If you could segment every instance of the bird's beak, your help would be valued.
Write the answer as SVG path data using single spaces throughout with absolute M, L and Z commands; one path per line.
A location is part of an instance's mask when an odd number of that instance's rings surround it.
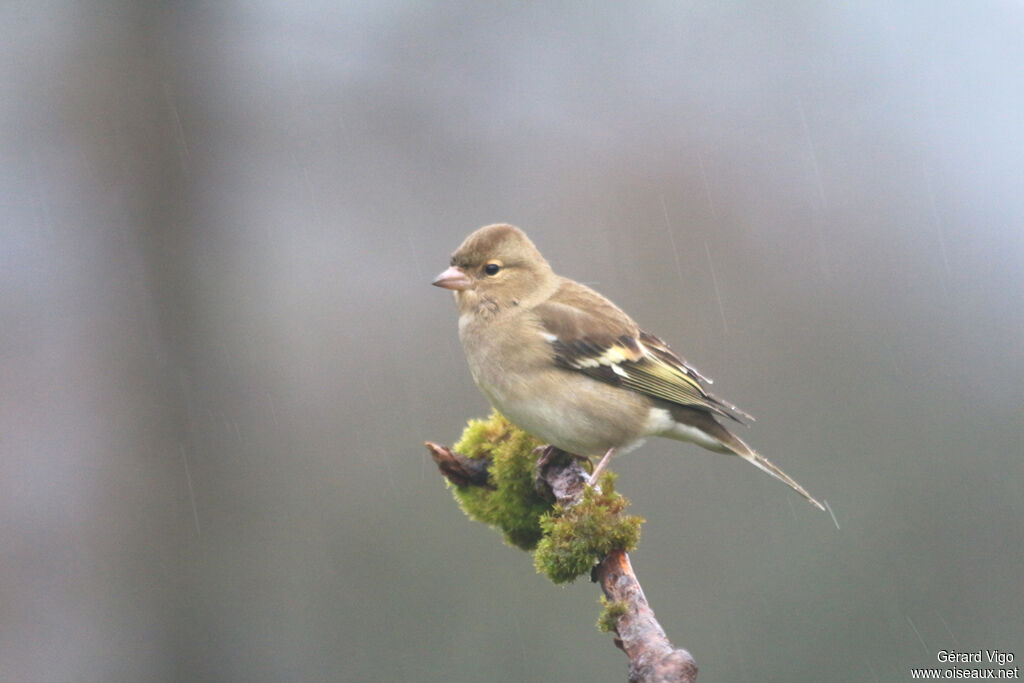
M 469 276 L 456 266 L 451 266 L 437 277 L 432 283 L 435 286 L 458 291 L 466 290 L 471 288 L 473 284 Z

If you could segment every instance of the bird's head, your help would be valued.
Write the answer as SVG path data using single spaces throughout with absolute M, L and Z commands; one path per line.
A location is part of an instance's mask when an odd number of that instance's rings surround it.
M 527 236 L 518 228 L 505 224 L 494 224 L 479 229 L 471 234 L 452 255 L 449 268 L 443 272 L 433 281 L 433 285 L 455 291 L 457 301 L 461 310 L 472 309 L 485 302 L 502 307 L 518 305 L 540 295 L 544 295 L 554 276 L 550 266 Z

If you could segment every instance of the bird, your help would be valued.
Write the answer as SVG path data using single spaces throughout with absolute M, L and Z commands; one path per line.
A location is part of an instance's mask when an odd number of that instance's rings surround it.
M 513 224 L 497 223 L 477 229 L 452 253 L 448 267 L 431 284 L 453 291 L 459 314 L 458 332 L 473 380 L 494 408 L 519 428 L 555 448 L 583 458 L 599 457 L 600 461 L 589 479 L 593 483 L 612 457 L 638 447 L 647 437 L 658 436 L 694 443 L 711 451 L 736 455 L 786 484 L 818 508 L 826 509 L 797 482 L 735 435 L 726 425 L 749 424 L 754 418 L 708 391 L 710 381 L 659 338 L 641 328 L 628 314 L 592 288 L 556 273 L 527 235 Z

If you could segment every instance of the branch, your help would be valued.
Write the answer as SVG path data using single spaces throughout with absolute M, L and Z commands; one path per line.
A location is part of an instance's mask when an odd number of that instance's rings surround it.
M 449 447 L 430 442 L 425 443 L 442 475 L 454 484 L 460 486 L 472 485 L 493 488 L 488 479 L 488 467 L 491 461 L 480 458 L 469 458 L 453 451 Z
M 592 579 L 600 584 L 608 601 L 619 606 L 621 614 L 614 620 L 615 643 L 629 658 L 629 683 L 695 683 L 697 676 L 697 667 L 691 655 L 685 650 L 674 647 L 658 622 L 645 597 L 626 553 L 621 550 L 614 550 L 593 569 Z M 553 457 L 548 450 L 537 463 L 536 486 L 566 510 L 580 502 L 585 488 L 591 479 L 578 458 Z M 457 485 L 488 486 L 487 474 L 488 460 L 463 456 L 442 445 L 426 442 L 427 447 L 443 475 Z
M 627 605 L 626 613 L 619 618 L 615 628 L 617 634 L 616 645 L 625 652 L 629 659 L 629 682 L 634 683 L 666 683 L 673 682 L 692 683 L 697 680 L 697 666 L 688 651 L 673 646 L 658 622 L 646 599 L 626 553 L 620 550 L 614 550 L 596 567 L 593 574 L 609 601 Z

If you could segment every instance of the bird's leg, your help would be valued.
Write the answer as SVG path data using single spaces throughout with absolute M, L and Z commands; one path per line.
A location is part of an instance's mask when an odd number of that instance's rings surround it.
M 615 448 L 613 447 L 607 451 L 593 471 L 590 476 L 590 481 L 592 486 L 596 485 L 597 479 L 598 477 L 606 466 L 611 457 L 615 453 Z

